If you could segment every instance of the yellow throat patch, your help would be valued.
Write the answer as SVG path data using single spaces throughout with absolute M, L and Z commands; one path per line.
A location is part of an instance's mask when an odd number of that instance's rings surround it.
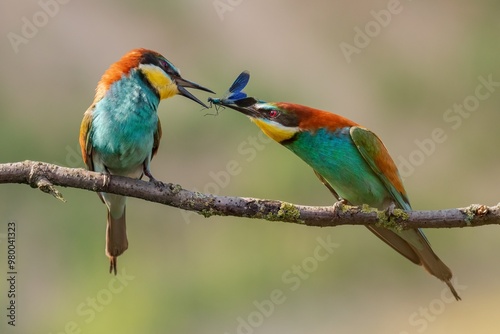
M 255 118 L 251 118 L 252 121 L 268 136 L 279 143 L 283 141 L 287 140 L 291 138 L 299 131 L 298 127 L 291 128 L 283 126 L 276 122 L 268 122 Z
M 179 93 L 176 85 L 166 74 L 162 69 L 157 66 L 149 64 L 141 64 L 139 67 L 148 80 L 151 84 L 158 92 L 160 96 L 160 99 L 165 99 L 173 96 Z

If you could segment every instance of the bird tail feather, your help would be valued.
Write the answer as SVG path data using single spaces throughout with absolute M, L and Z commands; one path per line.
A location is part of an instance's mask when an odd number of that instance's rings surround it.
M 431 274 L 446 283 L 457 301 L 461 299 L 451 282 L 452 272 L 434 252 L 420 229 L 410 229 L 399 232 L 395 232 L 385 228 L 374 226 L 367 226 L 369 230 L 399 253 L 414 263 L 422 266 Z
M 126 229 L 126 221 L 125 206 L 123 209 L 123 214 L 118 218 L 114 218 L 108 209 L 107 221 L 106 236 L 106 247 L 105 251 L 110 260 L 110 273 L 113 271 L 116 276 L 117 271 L 116 268 L 117 261 L 117 257 L 123 253 L 128 247 L 128 243 Z

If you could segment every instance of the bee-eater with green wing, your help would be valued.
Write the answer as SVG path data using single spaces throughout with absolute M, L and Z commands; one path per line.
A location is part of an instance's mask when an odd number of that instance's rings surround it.
M 344 117 L 325 111 L 297 104 L 278 102 L 268 103 L 240 94 L 244 97 L 238 100 L 232 99 L 209 99 L 212 103 L 234 109 L 249 117 L 265 134 L 291 151 L 312 167 L 316 175 L 338 200 L 342 200 L 352 205 L 367 205 L 382 210 L 395 207 L 408 211 L 412 210 L 398 170 L 382 141 L 371 131 Z M 422 265 L 428 272 L 446 283 L 457 300 L 461 299 L 451 283 L 452 272 L 433 251 L 422 231 L 416 228 L 396 232 L 392 230 L 376 226 L 367 226 L 368 229 L 402 255 L 417 265 Z
M 182 95 L 206 107 L 206 105 L 185 89 L 192 88 L 212 93 L 212 91 L 195 83 L 182 78 L 178 69 L 159 53 L 145 49 L 134 49 L 127 53 L 117 62 L 111 65 L 103 75 L 97 86 L 94 101 L 85 113 L 81 124 L 79 140 L 83 159 L 89 170 L 104 173 L 108 175 L 117 175 L 140 179 L 145 174 L 152 182 L 156 182 L 150 171 L 150 161 L 158 150 L 162 132 L 157 110 L 160 100 L 169 98 L 176 95 Z M 128 248 L 125 217 L 126 197 L 102 192 L 97 194 L 107 207 L 107 220 L 105 253 L 110 258 L 110 271 L 116 273 L 117 258 Z

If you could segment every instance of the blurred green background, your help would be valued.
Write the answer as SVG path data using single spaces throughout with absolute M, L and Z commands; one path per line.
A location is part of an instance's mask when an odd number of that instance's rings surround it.
M 376 24 L 374 13 L 388 9 L 388 1 L 195 1 L 67 1 L 3 1 L 0 5 L 0 73 L 0 162 L 38 160 L 73 167 L 82 167 L 77 140 L 82 115 L 93 99 L 95 85 L 106 68 L 131 48 L 144 47 L 159 51 L 182 70 L 183 76 L 222 94 L 242 69 L 253 74 L 246 92 L 267 101 L 279 100 L 300 103 L 345 115 L 378 133 L 396 161 L 407 159 L 419 149 L 416 142 L 430 138 L 433 130 L 440 127 L 447 136 L 404 179 L 414 210 L 441 209 L 480 203 L 490 205 L 498 203 L 500 120 L 500 89 L 496 90 L 455 128 L 443 118 L 447 110 L 475 93 L 480 76 L 500 82 L 500 6 L 494 1 L 401 1 L 395 13 Z M 17 223 L 18 278 L 17 327 L 7 326 L 3 310 L 1 328 L 18 333 L 498 333 L 500 304 L 500 233 L 496 227 L 426 230 L 435 251 L 454 271 L 463 301 L 449 303 L 445 285 L 391 250 L 365 229 L 351 226 L 321 229 L 229 217 L 205 218 L 173 208 L 129 198 L 127 214 L 130 248 L 117 262 L 127 278 L 123 284 L 107 273 L 108 261 L 104 254 L 105 208 L 93 192 L 61 188 L 68 203 L 62 203 L 25 185 L 0 185 L 1 260 L 5 264 L 5 234 L 9 220 Z M 275 143 L 260 144 L 252 155 L 246 151 L 260 131 L 243 116 L 227 109 L 215 116 L 206 116 L 207 111 L 185 98 L 177 97 L 161 102 L 159 113 L 164 132 L 159 152 L 151 165 L 155 178 L 191 189 L 208 190 L 221 195 L 269 198 L 310 205 L 331 205 L 334 199 L 303 162 Z M 342 42 L 355 46 L 356 28 L 364 30 L 367 23 L 373 38 L 347 60 L 340 47 Z M 339 245 L 327 259 L 310 267 L 319 238 Z M 241 172 L 215 188 L 212 174 L 223 172 L 231 159 L 239 163 Z M 295 291 L 285 279 L 294 266 L 309 265 L 310 272 Z M 34 30 L 24 29 L 29 38 L 13 47 L 11 33 L 22 35 L 26 21 L 40 25 Z M 271 307 L 267 302 L 274 290 L 282 291 L 282 302 Z M 2 285 L 2 310 L 7 306 L 5 279 Z M 210 95 L 193 91 L 203 101 Z M 259 314 L 257 305 L 268 305 Z

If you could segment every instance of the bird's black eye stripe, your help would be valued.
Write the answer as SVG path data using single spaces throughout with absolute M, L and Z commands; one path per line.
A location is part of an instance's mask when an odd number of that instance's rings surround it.
M 159 66 L 168 74 L 172 77 L 179 76 L 179 74 L 173 65 L 169 63 L 166 59 L 161 58 L 157 61 L 159 62 Z
M 249 107 L 257 103 L 258 102 L 255 98 L 251 97 L 248 97 L 234 101 L 234 105 L 235 104 L 240 107 Z
M 168 63 L 168 62 L 163 59 L 159 59 L 159 64 L 161 68 L 167 71 L 170 71 L 171 69 L 171 68 Z
M 262 115 L 266 118 L 272 120 L 274 120 L 285 126 L 291 127 L 295 127 L 298 126 L 299 122 L 297 116 L 278 109 L 267 109 L 264 114 L 261 110 L 261 115 Z
M 168 74 L 173 77 L 177 76 L 179 75 L 175 67 L 168 62 L 167 60 L 152 54 L 148 53 L 147 53 L 142 56 L 141 63 L 144 64 L 149 64 L 157 66 L 161 68 Z
M 159 65 L 158 58 L 153 55 L 154 54 L 148 53 L 144 53 L 142 56 L 141 62 L 142 64 L 146 64 Z

